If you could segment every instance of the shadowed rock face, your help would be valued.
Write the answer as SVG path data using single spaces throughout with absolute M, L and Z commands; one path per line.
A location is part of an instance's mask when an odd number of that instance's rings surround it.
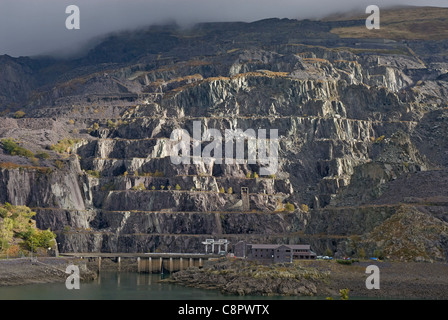
M 413 221 L 428 221 L 445 226 L 448 220 L 445 211 L 446 127 L 447 57 L 440 53 L 436 62 L 424 52 L 424 39 L 412 43 L 341 39 L 328 31 L 335 27 L 353 25 L 354 21 L 305 22 L 273 19 L 250 24 L 215 24 L 199 26 L 187 32 L 171 27 L 152 29 L 108 39 L 79 60 L 65 61 L 2 57 L 0 109 L 0 137 L 13 139 L 36 154 L 44 152 L 49 155 L 39 160 L 9 154 L 0 148 L 0 202 L 32 206 L 37 212 L 37 226 L 56 231 L 61 251 L 144 252 L 155 250 L 192 252 L 204 250 L 202 241 L 207 238 L 226 238 L 232 241 L 309 243 L 319 255 L 330 249 L 337 255 L 356 255 L 361 247 L 369 255 L 379 249 L 396 258 L 396 251 L 389 244 L 398 234 L 390 232 L 391 223 L 411 212 Z M 202 133 L 207 129 L 217 129 L 224 139 L 226 129 L 278 130 L 279 141 L 278 172 L 270 176 L 260 176 L 261 162 L 233 164 L 223 162 L 175 164 L 169 158 L 176 143 L 169 138 L 175 129 L 186 129 L 192 137 L 195 120 L 200 122 Z M 418 246 L 415 254 L 398 256 L 406 259 L 444 259 L 448 248 L 444 230 L 439 236 L 428 233 L 418 239 L 419 243 L 427 241 L 437 245 Z M 436 54 L 447 44 L 445 39 L 429 45 Z M 27 115 L 20 120 L 11 116 L 16 109 L 23 109 Z M 210 141 L 201 138 L 201 151 L 209 147 Z M 250 189 L 246 200 L 241 193 L 242 186 Z M 403 203 L 413 209 L 407 211 L 402 208 Z M 378 235 L 391 239 L 387 244 Z M 418 48 L 418 55 L 409 47 Z

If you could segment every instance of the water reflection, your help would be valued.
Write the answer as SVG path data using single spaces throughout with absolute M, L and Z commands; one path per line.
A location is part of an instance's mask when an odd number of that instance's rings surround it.
M 193 299 L 221 299 L 229 297 L 216 291 L 204 290 L 184 287 L 182 286 L 158 282 L 167 275 L 159 275 L 118 272 L 101 272 L 97 279 L 88 283 L 82 282 L 79 290 L 67 290 L 64 283 L 39 284 L 9 287 L 0 287 L 0 300 L 70 300 L 75 299 L 112 300 L 119 299 L 123 300 L 127 299 L 134 300 Z
M 39 284 L 9 287 L 0 287 L 0 300 L 208 300 L 212 299 L 216 300 L 229 299 L 290 299 L 292 298 L 248 296 L 242 297 L 231 295 L 225 295 L 216 290 L 196 289 L 168 283 L 161 283 L 159 280 L 170 276 L 168 275 L 119 272 L 101 272 L 97 279 L 87 283 L 81 281 L 80 290 L 67 290 L 64 283 Z

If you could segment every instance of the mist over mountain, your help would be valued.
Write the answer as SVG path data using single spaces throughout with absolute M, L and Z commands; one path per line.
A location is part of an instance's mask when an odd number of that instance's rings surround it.
M 78 53 L 86 46 L 90 48 L 89 41 L 114 31 L 131 30 L 155 24 L 165 24 L 169 22 L 174 22 L 183 27 L 188 27 L 200 22 L 223 22 L 240 21 L 249 22 L 269 18 L 312 19 L 321 18 L 333 13 L 354 11 L 363 14 L 370 2 L 350 0 L 333 1 L 327 0 L 312 1 L 298 0 L 283 0 L 275 1 L 263 0 L 227 1 L 205 0 L 172 0 L 168 1 L 156 0 L 132 0 L 128 1 L 108 0 L 91 1 L 87 0 L 64 0 L 60 1 L 52 0 L 35 1 L 31 0 L 3 0 L 0 4 L 0 54 L 7 54 L 13 56 L 26 56 L 42 54 L 56 54 L 60 56 L 67 56 Z M 80 8 L 81 18 L 81 30 L 66 30 L 65 21 L 68 16 L 64 11 L 68 5 L 76 5 Z M 398 0 L 391 1 L 381 0 L 374 3 L 382 8 L 398 5 L 432 5 L 447 6 L 443 0 L 424 1 Z

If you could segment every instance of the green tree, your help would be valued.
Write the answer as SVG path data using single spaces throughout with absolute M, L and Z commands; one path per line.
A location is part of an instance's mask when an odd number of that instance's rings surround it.
M 0 207 L 0 213 L 3 220 L 0 224 L 0 244 L 2 250 L 8 247 L 12 242 L 14 238 L 23 240 L 21 246 L 26 249 L 29 250 L 39 247 L 47 248 L 51 246 L 52 242 L 55 238 L 55 234 L 48 230 L 43 231 L 36 228 L 34 220 L 32 220 L 36 213 L 26 206 L 11 206 L 8 202 L 6 204 Z
M 286 211 L 293 212 L 295 210 L 295 206 L 292 204 L 288 202 L 284 207 Z
M 181 188 L 179 184 L 176 184 L 175 189 L 177 190 L 181 190 Z
M 366 257 L 366 253 L 364 249 L 365 248 L 360 248 L 357 253 L 357 254 L 360 259 L 364 259 Z
M 376 249 L 373 254 L 374 256 L 375 257 L 381 260 L 383 259 L 383 255 L 380 249 Z
M 13 227 L 14 229 L 14 222 L 12 218 L 6 217 L 6 219 L 5 217 L 0 225 L 0 237 L 2 244 L 2 249 L 7 248 L 12 241 L 14 234 Z
M 349 294 L 349 289 L 345 288 L 347 289 L 342 289 L 339 291 L 340 295 L 340 299 L 343 300 L 347 300 L 349 299 L 348 292 Z
M 23 237 L 24 241 L 23 240 L 22 246 L 27 250 L 35 252 L 37 248 L 41 247 L 42 248 L 47 248 L 51 247 L 55 238 L 55 234 L 49 230 L 44 230 L 30 229 L 23 233 Z
M 136 186 L 132 187 L 132 190 L 142 191 L 146 190 L 146 188 L 143 183 L 139 183 L 141 184 L 135 185 Z
M 9 212 L 6 208 L 2 207 L 0 207 L 0 218 L 6 218 L 8 216 L 8 212 Z
M 109 120 L 111 119 L 107 120 L 107 125 L 109 129 L 114 129 L 116 127 L 116 123 L 115 123 L 111 120 Z
M 154 174 L 155 177 L 163 177 L 164 175 L 164 173 L 163 172 L 159 172 L 157 169 L 156 172 Z
M 376 144 L 380 144 L 385 138 L 385 136 L 383 135 L 379 137 L 373 142 Z

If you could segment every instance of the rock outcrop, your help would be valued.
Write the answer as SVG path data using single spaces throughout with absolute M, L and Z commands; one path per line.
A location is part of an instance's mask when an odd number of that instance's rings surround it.
M 192 268 L 174 273 L 169 279 L 162 281 L 207 289 L 217 289 L 226 294 L 241 295 L 276 296 L 280 295 L 291 296 L 315 296 L 318 292 L 317 287 L 322 283 L 327 280 L 329 276 L 329 272 L 301 266 L 277 265 L 270 266 L 260 265 L 252 261 L 235 260 L 233 261 L 219 261 L 206 265 L 203 269 Z

